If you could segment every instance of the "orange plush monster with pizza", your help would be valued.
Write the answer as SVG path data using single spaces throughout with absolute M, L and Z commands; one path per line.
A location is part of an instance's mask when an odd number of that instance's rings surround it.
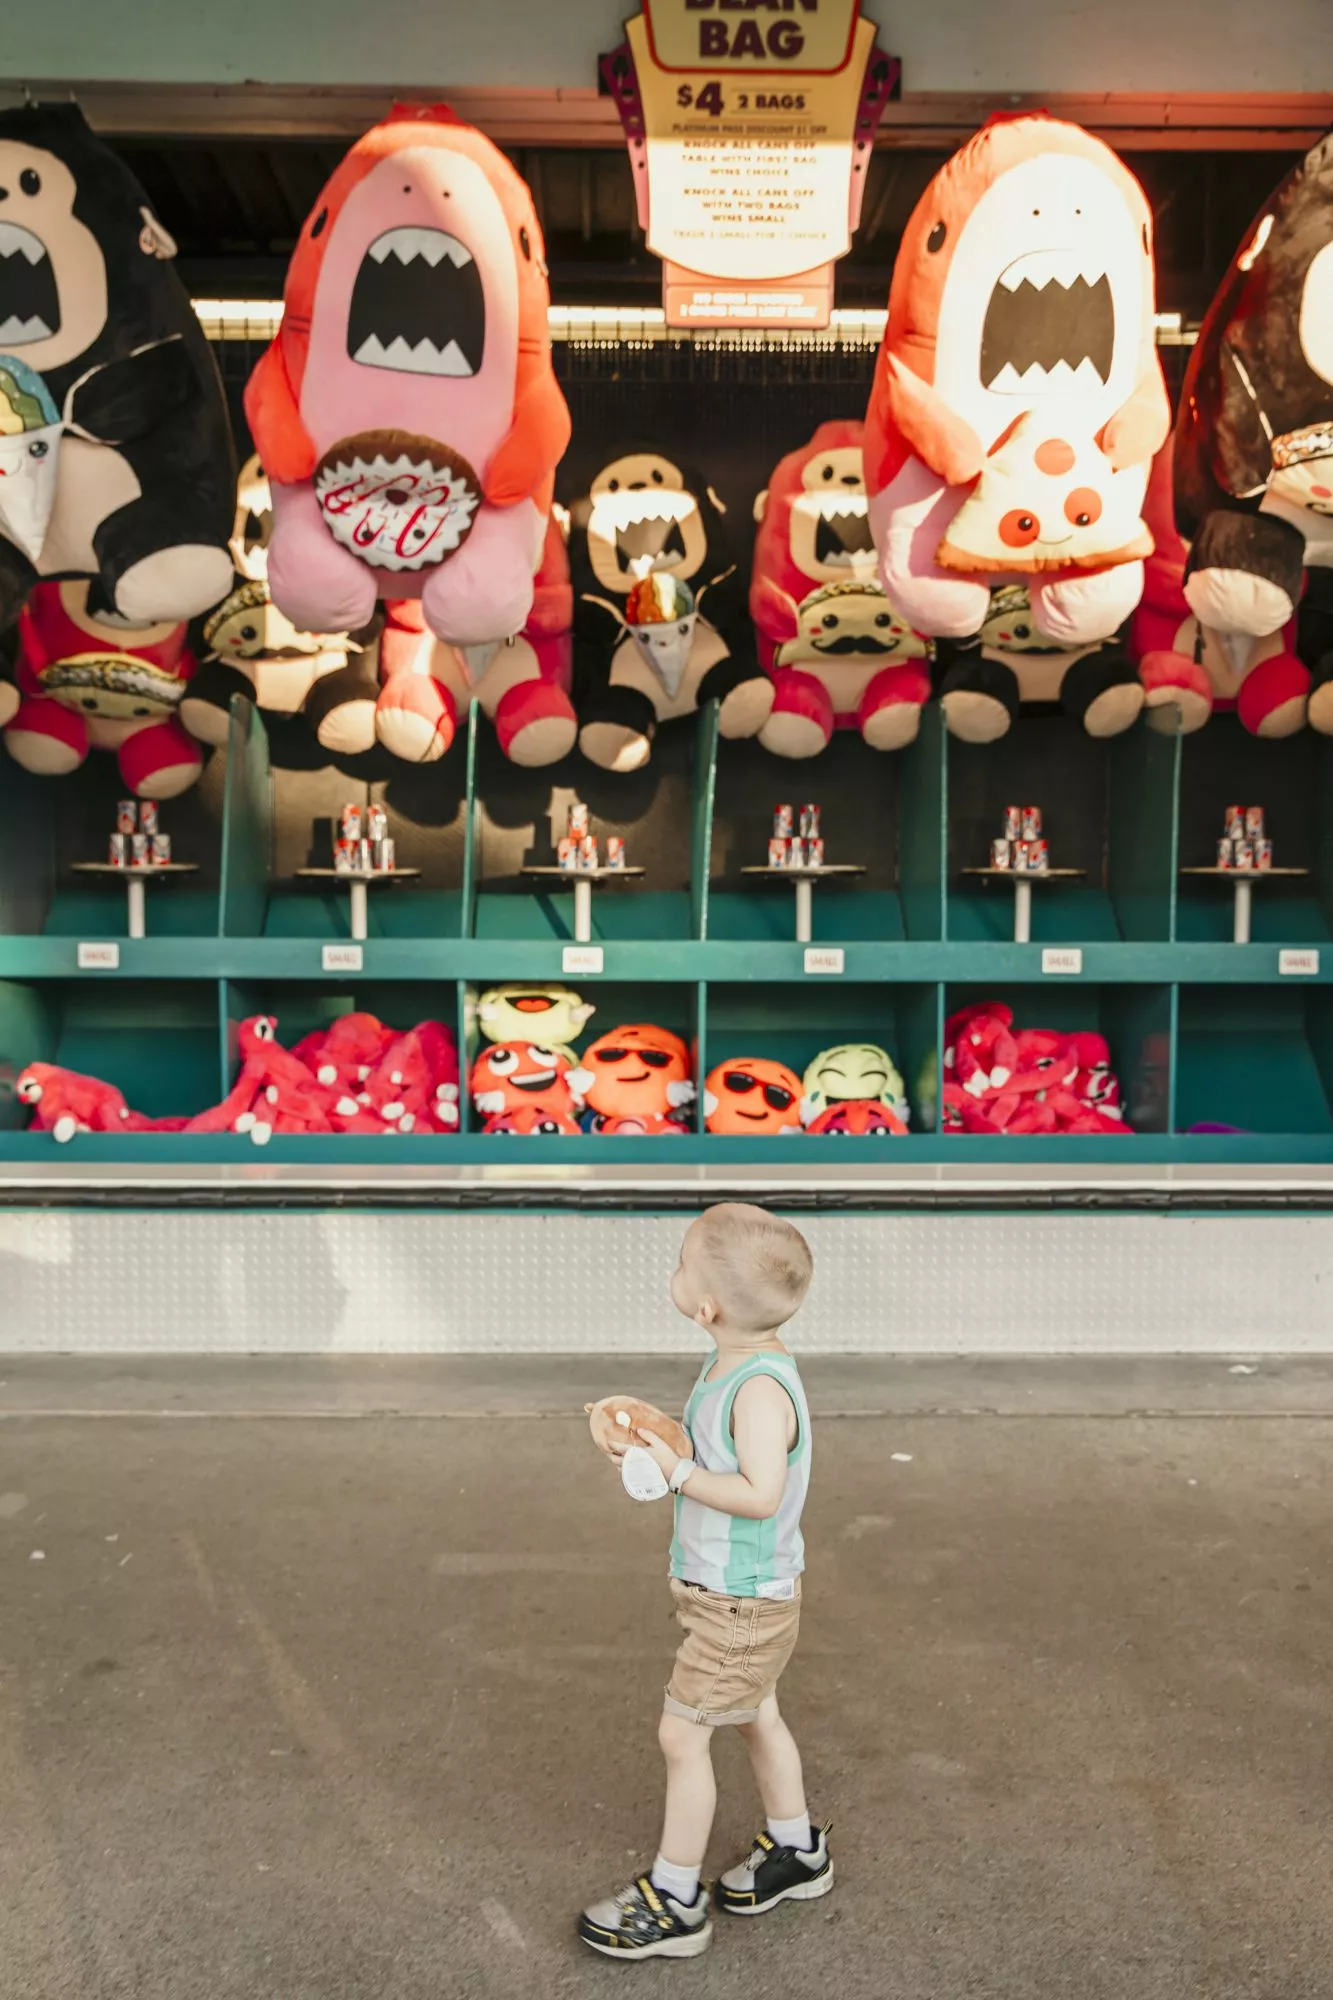
M 956 644 L 974 639 L 988 617 L 991 585 L 1025 578 L 1036 632 L 1061 647 L 1090 646 L 1115 634 L 1138 603 L 1150 540 L 1139 516 L 1151 461 L 1169 428 L 1169 407 L 1155 348 L 1151 214 L 1139 183 L 1110 148 L 1079 128 L 1042 114 L 990 120 L 933 178 L 911 217 L 894 267 L 886 330 L 867 417 L 864 461 L 871 520 L 885 593 L 917 630 Z M 1114 733 L 1139 714 L 1145 694 L 1136 672 L 1119 650 L 1086 658 L 1060 695 L 1098 735 Z M 993 666 L 978 652 L 954 659 L 941 690 L 1003 705 L 1012 690 L 992 688 Z
M 268 552 L 272 600 L 300 630 L 355 631 L 368 622 L 380 599 L 419 596 L 425 623 L 439 638 L 460 646 L 485 646 L 519 632 L 529 615 L 558 462 L 570 437 L 569 415 L 552 370 L 548 327 L 549 289 L 541 233 L 529 191 L 501 151 L 444 106 L 399 106 L 353 146 L 324 188 L 303 228 L 287 274 L 282 326 L 251 377 L 244 400 L 254 442 L 272 483 L 274 523 Z

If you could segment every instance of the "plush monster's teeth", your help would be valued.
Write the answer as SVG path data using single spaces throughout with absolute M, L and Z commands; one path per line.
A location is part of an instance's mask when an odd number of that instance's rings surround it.
M 446 257 L 459 270 L 473 261 L 471 252 L 455 237 L 448 232 L 424 227 L 402 226 L 385 232 L 372 243 L 367 254 L 377 263 L 383 264 L 392 253 L 404 265 L 419 257 L 423 258 L 434 268 Z
M 365 337 L 352 358 L 365 365 L 384 367 L 400 371 L 456 377 L 467 377 L 475 373 L 457 341 L 450 339 L 442 353 L 431 340 L 424 338 L 412 346 L 400 334 L 385 348 L 378 335 L 372 334 Z
M 46 245 L 34 234 L 20 225 L 12 223 L 0 223 L 0 258 L 18 254 L 24 256 L 29 263 L 34 266 L 47 257 Z
M 11 315 L 0 324 L 0 348 L 9 345 L 22 345 L 51 337 L 51 330 L 44 319 L 37 315 L 22 321 L 15 315 Z

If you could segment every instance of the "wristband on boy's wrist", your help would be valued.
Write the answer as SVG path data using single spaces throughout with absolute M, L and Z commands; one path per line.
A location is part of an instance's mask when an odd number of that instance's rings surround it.
M 696 1468 L 696 1461 L 691 1458 L 680 1458 L 677 1462 L 669 1478 L 669 1488 L 674 1493 L 679 1493 Z

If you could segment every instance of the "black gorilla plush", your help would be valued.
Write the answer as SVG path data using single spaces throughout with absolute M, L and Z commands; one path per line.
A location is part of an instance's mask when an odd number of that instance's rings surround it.
M 147 205 L 147 197 L 123 163 L 95 137 L 75 104 L 23 106 L 0 114 L 0 473 L 0 627 L 9 624 L 38 577 L 89 576 L 89 609 L 141 626 L 189 618 L 208 609 L 228 590 L 235 467 L 224 394 L 210 350 L 180 279 L 169 264 L 176 248 Z
M 1184 593 L 1201 623 L 1218 632 L 1262 638 L 1287 624 L 1301 598 L 1303 569 L 1333 566 L 1333 136 L 1330 132 L 1298 164 L 1261 210 L 1208 311 L 1184 381 L 1174 443 L 1174 492 L 1177 527 L 1190 547 Z
M 563 481 L 570 493 L 570 561 L 575 598 L 574 695 L 582 754 L 605 770 L 630 771 L 647 762 L 657 724 L 692 714 L 711 698 L 719 700 L 721 733 L 733 737 L 758 735 L 772 706 L 773 684 L 757 662 L 730 522 L 705 480 L 674 455 L 649 444 L 629 443 L 599 456 L 578 484 L 577 466 Z

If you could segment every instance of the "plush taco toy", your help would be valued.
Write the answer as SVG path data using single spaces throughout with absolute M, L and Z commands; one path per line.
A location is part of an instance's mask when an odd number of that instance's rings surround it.
M 1146 540 L 1139 514 L 1151 460 L 1169 427 L 1169 408 L 1155 348 L 1151 215 L 1140 185 L 1110 149 L 1081 129 L 1042 114 L 992 119 L 935 175 L 912 214 L 895 261 L 886 330 L 866 421 L 866 481 L 882 582 L 890 599 L 920 632 L 957 641 L 978 633 L 989 612 L 991 582 L 1027 578 L 1036 630 L 1061 647 L 1090 644 L 1116 633 L 1140 597 Z M 1137 677 L 1127 668 L 1092 696 L 1113 710 L 1143 703 Z
M 801 759 L 825 749 L 835 729 L 856 729 L 873 749 L 900 749 L 918 735 L 921 709 L 930 695 L 929 647 L 888 599 L 877 575 L 864 480 L 861 423 L 839 420 L 821 425 L 808 444 L 782 458 L 757 506 L 759 525 L 753 556 L 750 603 L 761 661 L 774 677 L 772 711 L 760 734 L 760 741 L 777 755 Z
M 1253 223 L 1205 317 L 1185 378 L 1174 434 L 1175 521 L 1189 549 L 1183 590 L 1199 624 L 1245 652 L 1244 642 L 1279 635 L 1298 610 L 1304 571 L 1333 567 L 1333 138 L 1327 133 L 1276 190 Z M 1240 712 L 1245 725 L 1257 734 L 1285 736 L 1304 721 L 1312 676 L 1285 646 L 1250 666 Z M 1333 652 L 1317 656 L 1321 715 L 1332 700 Z
M 558 461 L 569 439 L 569 416 L 552 371 L 548 327 L 549 290 L 540 229 L 528 189 L 501 152 L 444 106 L 399 106 L 354 145 L 316 200 L 288 269 L 283 325 L 250 379 L 245 398 L 252 435 L 273 484 L 274 518 L 268 569 L 274 600 L 298 628 L 355 631 L 367 623 L 380 599 L 419 596 L 426 626 L 456 645 L 485 645 L 518 633 L 529 617 Z
M 234 462 L 224 395 L 212 355 L 183 283 L 170 265 L 176 249 L 128 168 L 92 132 L 74 103 L 24 105 L 0 113 L 0 626 L 8 626 L 38 577 L 87 579 L 91 615 L 141 627 L 180 623 L 210 608 L 231 587 L 230 532 Z
M 80 768 L 93 749 L 115 753 L 124 786 L 138 797 L 162 800 L 177 796 L 195 783 L 202 769 L 202 752 L 178 720 L 180 708 L 196 670 L 184 622 L 136 628 L 89 610 L 91 587 L 85 579 L 36 584 L 19 617 L 16 674 L 19 703 L 3 734 L 14 761 L 33 773 L 59 777 Z
M 625 443 L 591 468 L 586 489 L 570 494 L 571 554 L 575 596 L 575 694 L 582 754 L 605 770 L 629 771 L 647 762 L 657 725 L 692 714 L 706 701 L 719 700 L 719 731 L 729 738 L 758 734 L 772 706 L 772 687 L 756 662 L 742 613 L 734 547 L 726 513 L 704 476 L 654 446 Z

